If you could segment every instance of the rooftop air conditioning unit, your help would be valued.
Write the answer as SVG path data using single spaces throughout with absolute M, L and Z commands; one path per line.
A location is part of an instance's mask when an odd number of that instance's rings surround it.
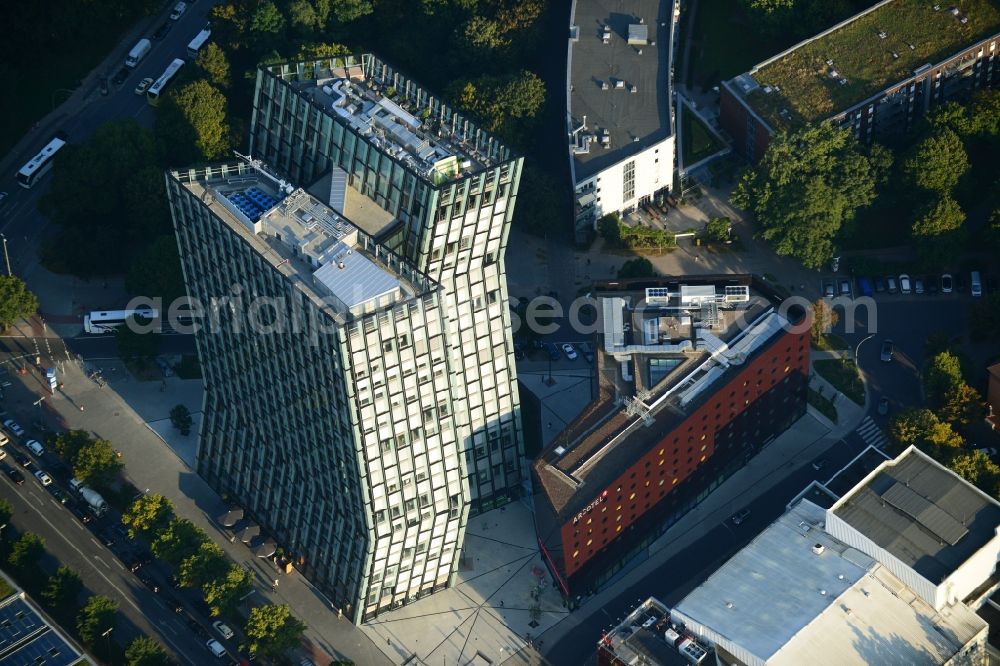
M 608 90 L 610 89 L 610 85 L 606 81 L 602 81 L 601 84 L 601 89 L 604 90 Z
M 621 79 L 616 79 L 614 83 L 616 89 L 624 89 L 625 87 L 625 81 Z
M 812 551 L 817 555 L 821 555 L 825 550 L 825 546 L 820 543 L 815 543 L 812 547 Z

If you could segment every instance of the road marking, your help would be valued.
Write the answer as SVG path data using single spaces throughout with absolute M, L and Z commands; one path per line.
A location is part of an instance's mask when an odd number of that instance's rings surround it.
M 105 566 L 105 567 L 110 569 L 110 566 L 98 555 L 94 555 L 93 558 L 98 561 Z
M 101 545 L 97 540 L 92 537 L 90 539 L 94 544 L 99 546 Z
M 159 624 L 152 619 L 148 617 L 128 594 L 97 567 L 90 563 L 95 572 L 120 594 L 123 600 L 127 603 L 141 616 L 147 619 L 151 626 L 155 628 Z M 45 521 L 53 530 L 57 534 L 74 550 L 86 561 L 89 561 L 85 553 L 44 515 L 41 511 L 34 509 L 41 519 Z M 184 657 L 191 663 L 196 663 L 199 661 L 192 658 L 184 650 L 168 637 L 164 636 L 166 640 L 175 651 L 180 655 Z M 100 556 L 95 555 L 94 558 L 100 561 Z

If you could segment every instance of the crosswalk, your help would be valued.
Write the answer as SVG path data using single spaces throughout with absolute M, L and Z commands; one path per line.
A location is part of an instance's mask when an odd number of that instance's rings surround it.
M 862 423 L 856 430 L 857 434 L 869 445 L 878 448 L 882 448 L 887 444 L 888 440 L 886 436 L 879 426 L 874 421 L 870 416 L 867 416 Z

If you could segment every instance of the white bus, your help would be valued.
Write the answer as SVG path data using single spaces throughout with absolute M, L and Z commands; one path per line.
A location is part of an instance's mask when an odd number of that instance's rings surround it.
M 193 59 L 197 57 L 200 50 L 208 40 L 211 34 L 211 30 L 207 28 L 197 34 L 187 46 L 187 52 L 189 57 Z
M 159 312 L 152 308 L 139 308 L 130 310 L 112 311 L 94 311 L 84 316 L 84 332 L 88 334 L 99 334 L 114 333 L 116 329 L 125 323 L 128 318 L 138 316 L 151 321 L 157 318 Z
M 16 178 L 19 185 L 27 189 L 32 187 L 35 183 L 40 178 L 50 170 L 52 166 L 54 158 L 60 149 L 66 145 L 66 141 L 59 138 L 53 138 L 42 150 L 18 171 Z
M 182 59 L 177 59 L 173 60 L 163 73 L 149 89 L 147 92 L 147 99 L 148 103 L 155 106 L 159 104 L 159 97 L 180 69 L 186 62 Z

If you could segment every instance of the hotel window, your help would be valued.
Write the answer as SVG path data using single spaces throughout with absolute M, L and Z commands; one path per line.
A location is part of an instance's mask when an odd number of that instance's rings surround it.
M 627 202 L 635 197 L 635 161 L 630 161 L 625 165 L 623 183 L 623 201 Z

